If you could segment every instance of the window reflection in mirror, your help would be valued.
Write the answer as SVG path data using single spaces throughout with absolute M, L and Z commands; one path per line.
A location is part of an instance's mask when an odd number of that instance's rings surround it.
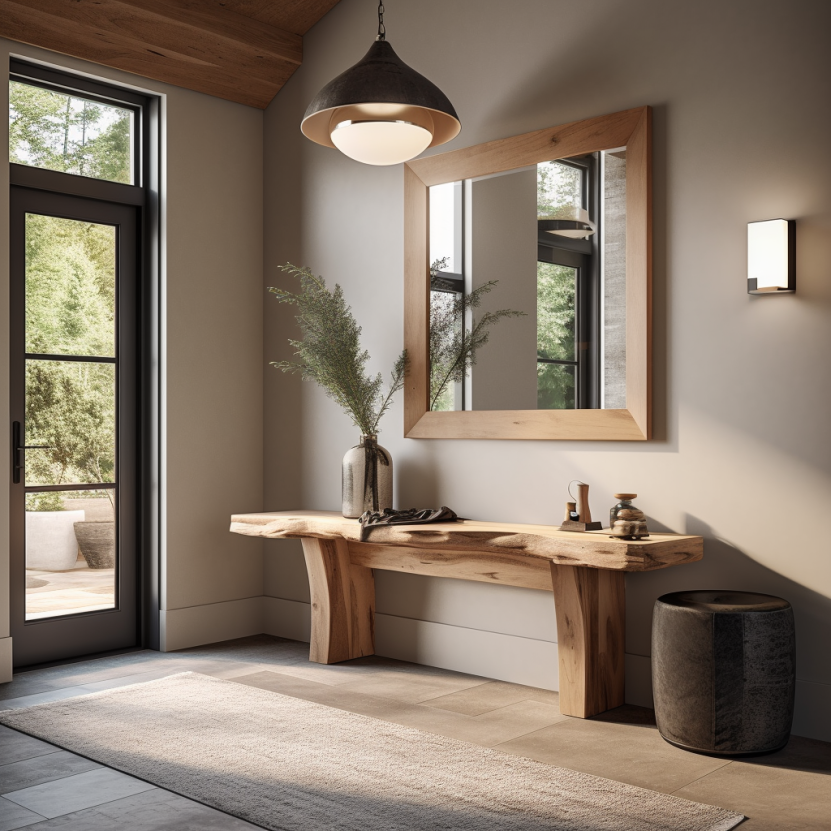
M 558 160 L 478 178 L 436 185 L 429 188 L 431 293 L 431 319 L 450 316 L 464 295 L 492 281 L 496 284 L 477 309 L 457 313 L 453 330 L 460 340 L 484 311 L 508 308 L 522 312 L 524 316 L 505 319 L 490 331 L 488 342 L 477 351 L 476 361 L 462 381 L 447 384 L 438 395 L 431 395 L 431 410 L 621 409 L 626 407 L 625 305 L 626 171 L 625 148 Z M 438 388 L 437 378 L 431 377 L 431 389 Z
M 429 191 L 430 229 L 431 307 L 431 329 L 435 338 L 438 319 L 454 318 L 454 306 L 465 291 L 463 239 L 463 182 L 451 182 L 431 187 Z M 431 409 L 435 411 L 465 410 L 465 384 L 452 382 L 441 376 L 445 370 L 434 362 L 431 368 Z M 462 337 L 462 315 L 456 315 L 455 323 L 452 328 L 455 335 Z

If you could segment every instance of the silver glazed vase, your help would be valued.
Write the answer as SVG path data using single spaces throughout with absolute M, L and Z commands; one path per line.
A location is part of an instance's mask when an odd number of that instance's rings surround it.
M 382 511 L 393 506 L 393 465 L 389 452 L 378 444 L 376 435 L 362 435 L 360 444 L 350 449 L 343 458 L 342 477 L 342 513 L 345 518 L 358 518 L 366 511 Z

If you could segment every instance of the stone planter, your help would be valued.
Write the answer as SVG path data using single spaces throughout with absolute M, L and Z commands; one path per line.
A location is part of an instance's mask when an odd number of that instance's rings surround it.
M 74 531 L 74 524 L 85 520 L 85 511 L 57 511 L 55 512 L 26 512 L 26 568 L 32 570 L 55 571 L 65 571 L 74 568 L 78 555 L 78 545 Z
M 115 522 L 83 522 L 75 522 L 75 534 L 82 554 L 90 569 L 100 569 L 113 568 L 115 564 Z

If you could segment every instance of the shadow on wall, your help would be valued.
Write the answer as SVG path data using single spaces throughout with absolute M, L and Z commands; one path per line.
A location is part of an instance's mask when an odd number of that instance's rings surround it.
M 415 507 L 420 509 L 442 507 L 439 503 L 441 490 L 441 465 L 437 463 L 434 442 L 419 442 L 418 452 L 394 461 L 396 478 L 394 492 L 396 499 L 396 508 L 403 509 Z M 452 509 L 457 510 L 453 505 L 448 505 Z
M 797 642 L 797 681 L 810 678 L 812 687 L 820 690 L 831 682 L 831 668 L 827 659 L 827 645 L 831 640 L 831 599 L 808 587 L 792 580 L 761 564 L 727 541 L 717 537 L 715 532 L 705 521 L 687 514 L 684 532 L 705 537 L 704 560 L 681 567 L 640 574 L 634 579 L 627 580 L 627 653 L 646 656 L 650 654 L 651 616 L 643 613 L 662 594 L 678 591 L 703 589 L 753 591 L 778 596 L 789 601 L 794 608 Z M 649 527 L 656 531 L 667 530 L 650 518 Z M 796 712 L 798 720 L 801 711 L 798 684 Z M 782 551 L 783 559 L 793 552 Z

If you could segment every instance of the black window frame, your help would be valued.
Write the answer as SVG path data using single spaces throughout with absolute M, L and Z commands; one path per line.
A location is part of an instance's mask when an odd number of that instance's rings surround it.
M 440 292 L 462 297 L 465 293 L 465 269 L 466 257 L 465 234 L 465 219 L 468 208 L 467 204 L 468 200 L 464 180 L 457 180 L 452 184 L 460 186 L 460 192 L 456 195 L 458 209 L 454 216 L 454 238 L 460 241 L 458 256 L 460 270 L 456 272 L 446 271 L 432 271 L 432 263 L 430 263 L 431 272 L 430 277 L 430 292 Z M 461 383 L 461 411 L 467 410 L 467 384 Z M 462 331 L 463 339 L 466 332 L 465 321 L 462 321 Z
M 581 171 L 582 207 L 587 211 L 597 230 L 587 239 L 574 239 L 552 234 L 546 231 L 538 231 L 538 261 L 577 269 L 575 297 L 575 360 L 562 360 L 537 357 L 537 362 L 575 367 L 575 409 L 599 409 L 601 405 L 601 311 L 602 297 L 600 273 L 601 200 L 600 160 L 598 153 L 552 161 Z

